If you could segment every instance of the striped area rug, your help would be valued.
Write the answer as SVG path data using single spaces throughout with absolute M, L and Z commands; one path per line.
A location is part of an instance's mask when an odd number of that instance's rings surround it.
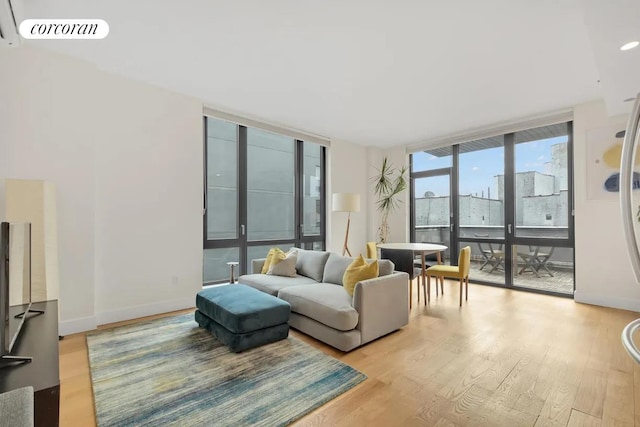
M 198 327 L 191 313 L 90 333 L 87 337 L 97 420 L 98 426 L 198 426 L 287 425 L 365 380 L 364 374 L 292 337 L 281 341 L 236 354 L 231 352 L 207 331 Z

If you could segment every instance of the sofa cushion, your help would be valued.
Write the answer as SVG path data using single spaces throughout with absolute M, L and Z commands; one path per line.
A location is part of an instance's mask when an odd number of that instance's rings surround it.
M 297 262 L 297 255 L 295 252 L 286 254 L 282 253 L 276 253 L 271 259 L 271 263 L 267 272 L 268 275 L 272 275 L 288 277 L 296 277 L 296 271 L 295 267 Z
M 339 255 L 335 253 L 331 253 L 326 263 L 323 276 L 322 282 L 327 283 L 331 283 L 343 286 L 343 276 L 348 266 L 353 262 L 354 258 Z M 384 276 L 393 273 L 395 266 L 390 260 L 382 259 L 378 259 L 379 276 Z M 371 263 L 373 259 L 366 259 L 367 263 Z
M 343 285 L 343 280 L 344 273 L 349 265 L 353 262 L 353 258 L 339 255 L 335 253 L 331 253 L 326 263 L 323 276 L 322 282 L 326 283 L 330 283 L 338 285 Z
M 389 275 L 393 273 L 395 268 L 395 266 L 393 262 L 387 259 L 378 259 L 379 275 L 379 277 Z M 372 260 L 369 259 L 366 260 L 369 264 Z
M 357 282 L 375 278 L 379 276 L 378 260 L 375 260 L 370 263 L 367 263 L 362 255 L 360 255 L 348 266 L 343 278 L 343 286 L 349 295 L 353 295 L 355 286 Z
M 359 315 L 352 305 L 352 297 L 347 293 L 343 287 L 328 283 L 316 283 L 311 285 L 297 286 L 281 289 L 278 293 L 278 297 L 288 302 L 291 306 L 291 311 L 303 315 L 335 329 L 343 331 L 348 331 L 354 329 L 358 323 Z
M 331 252 L 306 250 L 298 248 L 295 248 L 298 257 L 296 265 L 296 269 L 299 274 L 313 279 L 317 282 L 322 282 L 325 265 Z
M 238 282 L 254 288 L 258 290 L 272 295 L 277 296 L 279 290 L 287 287 L 312 284 L 318 283 L 317 281 L 304 276 L 286 277 L 262 274 L 252 274 L 248 275 L 239 276 Z

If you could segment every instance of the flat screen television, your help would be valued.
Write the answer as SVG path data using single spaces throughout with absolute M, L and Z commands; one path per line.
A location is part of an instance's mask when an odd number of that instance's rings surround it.
M 0 329 L 0 358 L 5 361 L 22 362 L 29 362 L 31 357 L 17 356 L 10 355 L 27 318 L 26 314 L 30 312 L 31 302 L 31 225 L 27 223 L 15 223 L 1 222 L 0 227 L 0 318 L 3 323 Z

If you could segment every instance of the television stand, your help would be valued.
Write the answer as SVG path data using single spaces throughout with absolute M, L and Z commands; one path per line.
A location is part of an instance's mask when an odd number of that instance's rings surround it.
M 2 367 L 2 362 L 6 362 L 6 364 L 13 363 L 30 363 L 33 359 L 32 357 L 20 356 L 4 355 L 0 357 L 0 367 Z M 39 310 L 30 308 L 24 312 L 15 315 L 14 318 L 23 318 L 26 314 L 31 313 L 38 315 L 44 314 L 46 312 L 43 310 Z M 25 322 L 30 319 L 26 318 Z
M 0 370 L 0 392 L 10 391 L 27 386 L 32 386 L 34 390 L 34 427 L 54 427 L 59 425 L 59 410 L 60 388 L 58 336 L 58 307 L 57 300 L 33 303 L 33 309 L 46 312 L 42 314 L 35 315 L 24 323 L 14 345 L 15 355 L 28 354 L 33 356 L 33 360 L 29 363 L 16 363 L 11 365 L 7 362 L 6 366 Z
M 32 361 L 33 359 L 32 357 L 16 356 L 5 355 L 0 357 L 0 360 L 8 363 L 17 362 L 24 363 L 28 363 Z
M 43 314 L 46 312 L 43 310 L 38 310 L 29 308 L 26 312 L 23 312 L 15 315 L 14 318 L 21 318 L 25 316 L 25 314 L 30 313 Z

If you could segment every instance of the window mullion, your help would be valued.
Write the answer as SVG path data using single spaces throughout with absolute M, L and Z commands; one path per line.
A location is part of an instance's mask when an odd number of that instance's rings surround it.
M 318 163 L 316 147 L 298 139 L 288 139 L 293 145 L 293 160 L 282 161 L 285 155 L 290 158 L 292 148 L 286 148 L 287 155 L 277 148 L 277 143 L 271 146 L 269 140 L 259 135 L 254 148 L 254 129 L 228 121 L 208 118 L 203 118 L 203 181 L 204 185 L 203 206 L 203 245 L 205 263 L 203 273 L 207 283 L 223 282 L 227 276 L 226 261 L 240 261 L 240 274 L 248 273 L 250 258 L 254 258 L 261 249 L 255 247 L 283 244 L 299 246 L 321 241 L 325 246 L 325 178 L 325 147 L 319 147 L 320 158 Z M 253 183 L 263 178 L 260 174 L 264 165 L 251 163 L 264 161 L 253 156 L 263 156 L 257 151 L 272 148 L 273 154 L 280 153 L 281 165 L 285 165 L 288 172 L 286 179 L 290 182 L 291 174 L 289 167 L 293 165 L 293 219 L 295 230 L 291 234 L 287 225 L 286 236 L 282 236 L 260 230 L 251 234 L 253 241 L 249 241 L 250 215 L 255 229 L 263 227 L 262 220 L 268 218 L 262 216 L 277 214 L 273 210 L 262 212 L 249 211 L 249 202 L 255 199 L 249 199 L 249 179 Z M 319 235 L 315 235 L 317 224 L 310 224 L 310 236 L 305 236 L 305 172 L 313 177 L 313 194 L 308 196 L 317 201 L 319 186 L 320 230 Z M 216 222 L 216 227 L 224 228 L 224 221 L 228 220 L 227 233 L 215 231 L 215 236 L 209 238 L 209 219 L 214 220 L 213 213 L 223 218 L 221 222 Z M 224 163 L 221 156 L 234 156 L 235 178 L 231 178 L 232 164 Z M 310 150 L 311 162 L 309 171 L 305 171 L 305 149 Z M 209 200 L 209 185 L 217 185 L 215 200 Z M 277 202 L 278 185 L 281 190 L 287 186 L 276 179 L 274 193 Z M 255 197 L 264 197 L 271 187 L 264 193 L 259 181 Z M 264 177 L 268 185 L 274 185 L 274 174 Z M 307 213 L 310 221 L 318 221 L 311 208 Z M 320 184 L 316 182 L 317 170 L 312 165 L 320 169 Z M 230 191 L 235 191 L 235 196 L 226 198 Z M 231 147 L 230 142 L 235 142 L 235 154 Z M 216 183 L 207 181 L 215 175 Z M 269 173 L 275 173 L 279 168 L 272 170 L 267 167 Z M 235 204 L 232 213 L 231 199 Z M 230 126 L 235 130 L 232 136 Z M 255 192 L 251 189 L 252 198 Z M 291 204 L 291 199 L 285 198 Z
M 294 171 L 295 178 L 294 205 L 294 214 L 295 230 L 294 234 L 297 244 L 299 244 L 303 236 L 303 208 L 302 204 L 304 199 L 304 194 L 303 175 L 304 171 L 303 164 L 304 159 L 303 146 L 303 142 L 299 140 L 295 140 Z

